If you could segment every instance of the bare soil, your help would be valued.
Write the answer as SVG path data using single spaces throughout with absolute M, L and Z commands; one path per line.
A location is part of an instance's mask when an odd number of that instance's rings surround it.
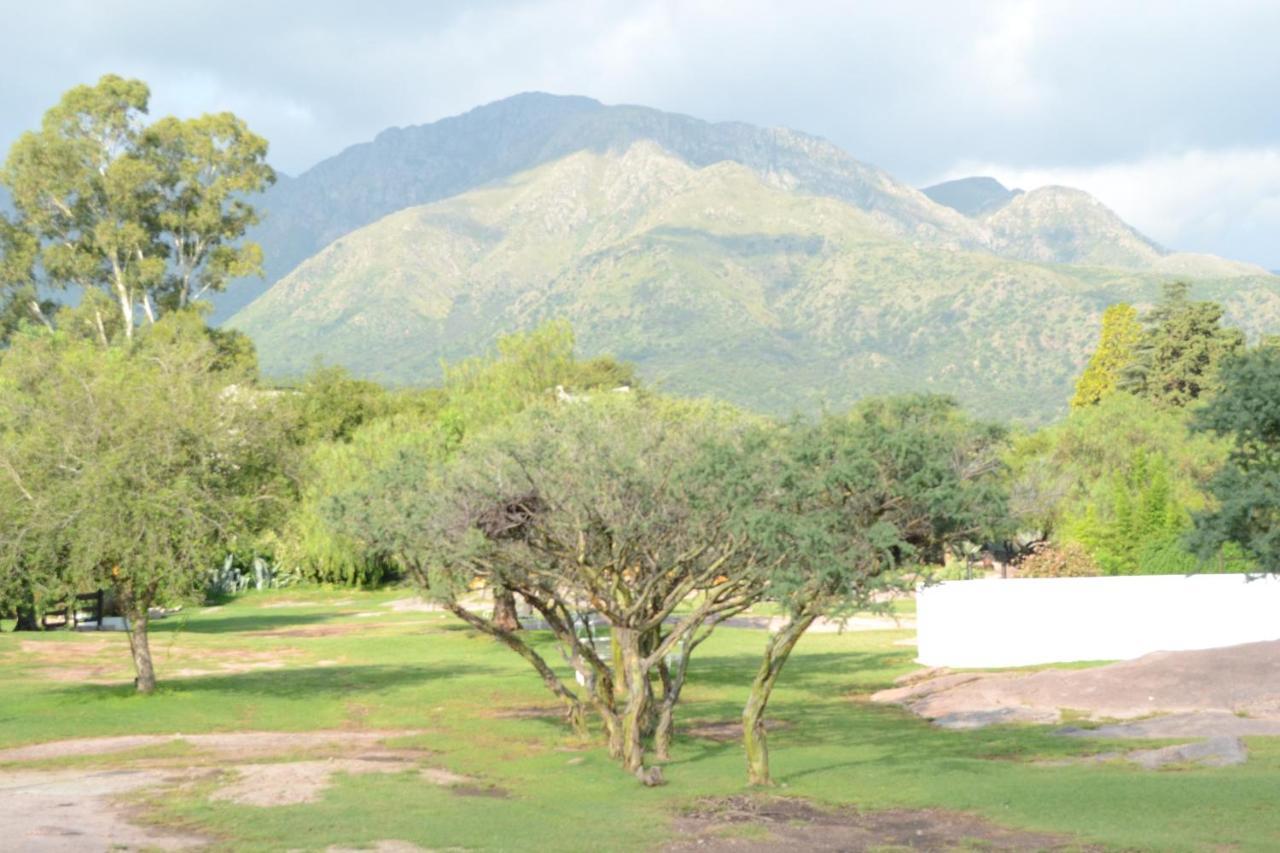
M 421 734 L 418 730 L 383 731 L 257 732 L 192 735 L 138 735 L 67 740 L 0 750 L 0 765 L 7 763 L 11 769 L 0 769 L 0 826 L 5 834 L 0 849 L 47 851 L 170 849 L 204 846 L 209 840 L 194 835 L 146 826 L 133 819 L 138 805 L 122 801 L 127 797 L 215 778 L 223 780 L 210 797 L 250 806 L 267 807 L 316 801 L 338 774 L 415 772 L 426 783 L 448 787 L 460 796 L 507 797 L 508 793 L 474 778 L 422 764 L 431 753 L 419 748 L 392 748 L 381 743 L 389 738 Z M 111 757 L 126 769 L 47 769 L 12 766 L 19 762 L 41 762 L 97 756 Z M 189 743 L 197 752 L 132 760 L 123 753 L 171 743 Z M 390 839 L 373 848 L 390 852 L 418 849 Z M 302 760 L 278 760 L 302 756 Z
M 1073 850 L 1090 849 L 1067 837 L 1009 829 L 972 815 L 935 809 L 864 811 L 849 808 L 827 809 L 799 799 L 779 797 L 739 797 L 703 801 L 675 823 L 680 840 L 667 846 L 664 850 L 733 851 L 751 853 L 781 850 L 810 851 L 840 851 L 894 848 L 933 850 L 980 849 L 1001 850 Z
M 92 773 L 65 771 L 0 773 L 0 827 L 4 828 L 4 849 L 46 853 L 94 850 L 180 849 L 205 845 L 205 839 L 194 835 L 142 826 L 129 820 L 128 808 L 119 804 L 116 799 L 143 789 L 157 787 L 174 781 L 170 775 L 157 771 L 109 771 Z

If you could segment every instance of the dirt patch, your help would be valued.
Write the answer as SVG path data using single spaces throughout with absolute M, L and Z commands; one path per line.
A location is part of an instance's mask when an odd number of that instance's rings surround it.
M 727 721 L 710 721 L 692 722 L 684 731 L 690 736 L 720 742 L 735 742 L 741 740 L 743 732 L 741 720 L 731 720 Z M 772 732 L 788 728 L 792 725 L 789 721 L 767 719 L 765 723 L 766 732 Z
M 1073 709 L 1092 719 L 1130 719 L 1158 714 L 1209 712 L 1280 720 L 1280 640 L 1205 650 L 1154 653 L 1135 660 L 1082 670 L 1046 670 L 1033 673 L 955 673 L 942 675 L 875 694 L 872 701 L 902 704 L 924 718 L 954 724 L 1019 721 L 1026 714 L 1031 722 L 1057 721 L 1061 709 Z
M 128 820 L 127 811 L 113 801 L 117 798 L 133 792 L 178 781 L 167 775 L 152 771 L 119 771 L 92 773 L 69 771 L 43 772 L 0 773 L 0 825 L 3 829 L 6 849 L 40 852 L 129 849 L 179 849 L 203 846 L 207 841 L 198 836 L 136 825 Z
M 972 815 L 940 810 L 892 810 L 863 812 L 853 809 L 824 809 L 800 799 L 735 797 L 722 800 L 702 801 L 690 813 L 676 820 L 676 831 L 682 839 L 665 847 L 670 851 L 773 851 L 777 850 L 828 851 L 864 850 L 882 847 L 931 850 L 971 849 L 1018 850 L 1088 850 L 1067 837 L 1008 829 Z
M 392 730 L 384 731 L 251 732 L 191 735 L 136 735 L 63 740 L 0 750 L 0 763 L 43 761 L 61 758 L 106 755 L 177 742 L 187 742 L 200 751 L 212 753 L 221 759 L 261 758 L 312 750 L 336 751 L 346 754 L 368 750 L 387 738 L 422 734 L 421 730 Z
M 426 849 L 406 841 L 390 839 L 373 842 L 371 845 L 358 847 L 332 846 L 326 848 L 326 853 L 430 853 Z
M 411 765 L 403 758 L 391 761 L 366 758 L 331 758 L 325 760 L 243 765 L 233 768 L 237 775 L 236 780 L 215 790 L 209 799 L 262 807 L 284 806 L 318 801 L 322 792 L 330 786 L 333 776 L 340 773 L 355 775 L 374 773 L 396 773 L 410 769 Z

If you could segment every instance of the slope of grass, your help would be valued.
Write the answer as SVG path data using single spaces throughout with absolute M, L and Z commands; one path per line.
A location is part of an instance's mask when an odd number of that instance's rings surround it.
M 738 744 L 680 735 L 663 789 L 644 789 L 610 762 L 598 744 L 580 742 L 555 718 L 504 717 L 503 711 L 554 705 L 525 664 L 505 649 L 437 613 L 395 612 L 384 605 L 405 592 L 356 593 L 291 590 L 251 595 L 228 605 L 158 622 L 154 638 L 162 687 L 151 699 L 130 694 L 125 637 L 57 634 L 0 636 L 0 746 L 91 735 L 252 730 L 421 729 L 411 743 L 432 751 L 432 763 L 506 790 L 507 799 L 458 795 L 406 773 L 341 778 L 315 803 L 264 809 L 205 799 L 201 788 L 175 790 L 152 806 L 152 818 L 208 834 L 229 850 L 321 849 L 394 838 L 433 848 L 566 849 L 644 849 L 671 837 L 671 817 L 700 797 L 742 793 L 745 769 Z M 897 709 L 870 705 L 864 697 L 915 667 L 905 631 L 810 635 L 800 643 L 771 704 L 773 717 L 787 724 L 771 736 L 777 793 L 868 808 L 903 806 L 971 810 L 1004 825 L 1075 835 L 1084 842 L 1136 849 L 1274 849 L 1280 839 L 1272 792 L 1280 770 L 1280 746 L 1270 739 L 1251 739 L 1249 763 L 1241 767 L 1150 772 L 1113 764 L 1044 765 L 1036 762 L 1100 750 L 1100 745 L 1052 736 L 1045 727 L 1003 727 L 973 732 L 938 731 Z M 694 659 L 681 722 L 736 719 L 765 636 L 759 631 L 722 629 Z M 278 669 L 177 676 L 179 669 L 212 669 L 256 655 L 282 663 Z M 52 678 L 88 662 L 116 684 L 86 684 Z

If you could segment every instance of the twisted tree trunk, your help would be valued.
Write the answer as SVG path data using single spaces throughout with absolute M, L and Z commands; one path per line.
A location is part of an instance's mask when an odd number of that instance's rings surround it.
M 816 618 L 817 614 L 795 617 L 776 634 L 771 635 L 743 712 L 743 742 L 747 759 L 749 785 L 766 786 L 771 784 L 764 714 L 773 688 L 782 669 L 799 639 Z
M 648 674 L 644 667 L 644 657 L 641 647 L 643 638 L 642 633 L 630 628 L 615 627 L 614 631 L 622 658 L 627 690 L 627 699 L 621 719 L 621 739 L 623 767 L 633 773 L 643 769 L 645 756 L 644 743 L 644 724 L 650 707 L 649 696 Z
M 478 616 L 456 603 L 447 603 L 446 608 L 453 614 L 481 632 L 497 639 L 521 656 L 534 667 L 549 690 L 566 705 L 566 717 L 576 732 L 585 736 L 587 732 L 586 718 L 583 706 L 577 695 L 567 688 L 542 657 L 511 631 L 503 630 L 490 621 Z
M 521 625 L 519 621 L 514 593 L 507 587 L 499 585 L 494 587 L 493 591 L 494 603 L 492 622 L 500 629 L 506 631 L 521 631 Z

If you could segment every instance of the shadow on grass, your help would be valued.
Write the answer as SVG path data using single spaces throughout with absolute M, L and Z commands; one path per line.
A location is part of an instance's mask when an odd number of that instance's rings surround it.
M 268 612 L 241 615 L 188 618 L 178 615 L 151 622 L 148 629 L 151 634 L 176 633 L 238 633 L 273 630 L 298 626 L 311 625 L 353 615 L 349 612 L 298 613 L 294 612 Z
M 210 675 L 184 678 L 167 678 L 159 671 L 159 693 L 175 695 L 219 694 L 225 696 L 248 695 L 267 695 L 277 698 L 313 699 L 319 696 L 331 697 L 370 693 L 403 686 L 470 676 L 491 677 L 492 672 L 484 667 L 456 665 L 395 665 L 319 666 Z M 80 684 L 66 686 L 60 691 L 75 699 L 88 700 L 134 694 L 132 685 L 106 685 Z

